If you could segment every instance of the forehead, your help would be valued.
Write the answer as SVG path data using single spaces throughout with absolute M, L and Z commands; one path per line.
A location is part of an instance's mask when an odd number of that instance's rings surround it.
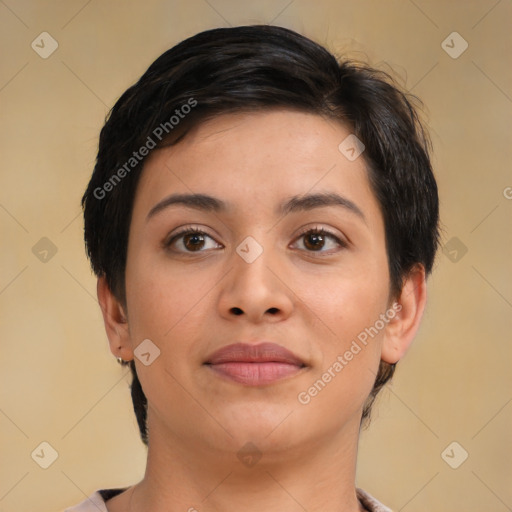
M 288 110 L 256 112 L 223 115 L 200 124 L 190 131 L 184 139 L 175 145 L 154 151 L 146 161 L 137 192 L 136 208 L 148 212 L 155 203 L 172 193 L 204 193 L 224 199 L 228 207 L 270 209 L 288 197 L 320 192 L 337 192 L 356 203 L 363 203 L 365 210 L 379 209 L 369 184 L 365 162 L 362 157 L 350 161 L 339 149 L 340 144 L 351 134 L 350 130 L 338 121 L 326 119 L 318 115 Z

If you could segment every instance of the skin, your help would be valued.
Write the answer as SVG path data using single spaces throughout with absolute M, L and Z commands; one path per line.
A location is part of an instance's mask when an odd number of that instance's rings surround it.
M 362 407 L 372 388 L 380 359 L 393 364 L 404 355 L 418 328 L 426 301 L 425 274 L 421 264 L 410 273 L 399 297 L 391 297 L 382 213 L 369 184 L 364 157 L 349 162 L 337 147 L 351 132 L 339 123 L 314 115 L 284 109 L 247 114 L 225 115 L 199 125 L 177 145 L 152 152 L 148 158 L 136 194 L 128 244 L 125 306 L 110 292 L 104 278 L 98 279 L 98 294 L 113 355 L 131 361 L 136 347 L 147 338 L 162 352 L 148 367 L 135 358 L 138 375 L 149 403 L 148 416 L 150 439 L 145 479 L 106 503 L 109 512 L 230 511 L 363 511 L 355 492 L 355 468 Z M 278 343 L 301 357 L 307 366 L 297 374 L 263 387 L 250 387 L 221 378 L 202 363 L 214 350 L 238 341 L 254 343 L 264 340 Z M 371 326 L 397 301 L 401 309 L 306 406 L 297 400 L 298 393 L 308 390 L 366 328 Z M 364 218 L 345 207 L 330 206 L 278 215 L 274 209 L 290 197 L 323 192 L 337 193 L 358 206 Z M 226 202 L 230 207 L 224 212 L 205 211 L 175 204 L 147 217 L 154 206 L 171 194 L 204 193 Z M 247 263 L 235 250 L 248 235 L 254 238 L 264 251 L 253 263 Z M 248 441 L 255 445 L 261 457 L 252 468 L 242 463 L 236 455 Z M 205 232 L 203 240 L 179 238 L 167 249 L 162 243 L 190 225 Z M 300 234 L 315 227 L 331 231 L 344 245 L 327 236 L 322 241 Z

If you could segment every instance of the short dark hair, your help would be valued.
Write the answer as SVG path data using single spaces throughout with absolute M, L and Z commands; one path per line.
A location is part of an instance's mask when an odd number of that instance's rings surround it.
M 140 148 L 177 143 L 194 127 L 208 119 L 224 114 L 284 108 L 315 114 L 344 123 L 365 146 L 363 155 L 371 186 L 380 206 L 385 225 L 386 247 L 389 265 L 391 296 L 397 296 L 408 273 L 418 264 L 423 265 L 427 275 L 431 272 L 439 240 L 437 187 L 430 163 L 430 141 L 414 106 L 418 99 L 402 91 L 390 75 L 364 64 L 337 58 L 322 46 L 291 30 L 275 26 L 255 25 L 207 30 L 181 42 L 158 57 L 137 82 L 122 95 L 111 110 L 101 131 L 95 168 L 82 201 L 86 250 L 95 274 L 104 277 L 115 296 L 125 305 L 125 273 L 128 237 L 135 194 L 145 159 Z M 133 360 L 128 362 L 133 376 L 131 390 L 134 407 L 143 442 L 147 445 L 147 400 L 142 390 Z M 379 390 L 393 376 L 395 365 L 381 362 L 374 386 L 365 404 L 361 422 L 369 416 L 371 406 Z

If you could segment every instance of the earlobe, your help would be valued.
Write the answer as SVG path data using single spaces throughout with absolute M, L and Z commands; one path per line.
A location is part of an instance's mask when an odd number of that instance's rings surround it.
M 111 351 L 113 355 L 126 361 L 132 360 L 134 356 L 131 344 L 129 329 L 127 318 L 123 307 L 119 300 L 115 297 L 109 287 L 105 276 L 100 276 L 97 282 L 97 294 Z
M 418 265 L 411 270 L 406 279 L 399 297 L 394 306 L 396 314 L 389 322 L 386 328 L 382 348 L 381 359 L 385 362 L 392 364 L 396 363 L 404 356 L 412 342 L 418 330 L 425 308 L 427 295 L 425 271 L 423 265 Z

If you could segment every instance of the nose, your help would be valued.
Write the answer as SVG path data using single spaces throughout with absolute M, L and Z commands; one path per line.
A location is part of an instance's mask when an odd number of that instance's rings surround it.
M 293 292 L 287 285 L 283 276 L 282 268 L 278 268 L 277 260 L 271 257 L 270 251 L 265 250 L 256 260 L 249 263 L 236 253 L 233 254 L 231 270 L 222 281 L 222 286 L 218 305 L 221 316 L 232 321 L 237 318 L 254 323 L 259 323 L 267 321 L 279 322 L 289 317 L 293 309 Z

